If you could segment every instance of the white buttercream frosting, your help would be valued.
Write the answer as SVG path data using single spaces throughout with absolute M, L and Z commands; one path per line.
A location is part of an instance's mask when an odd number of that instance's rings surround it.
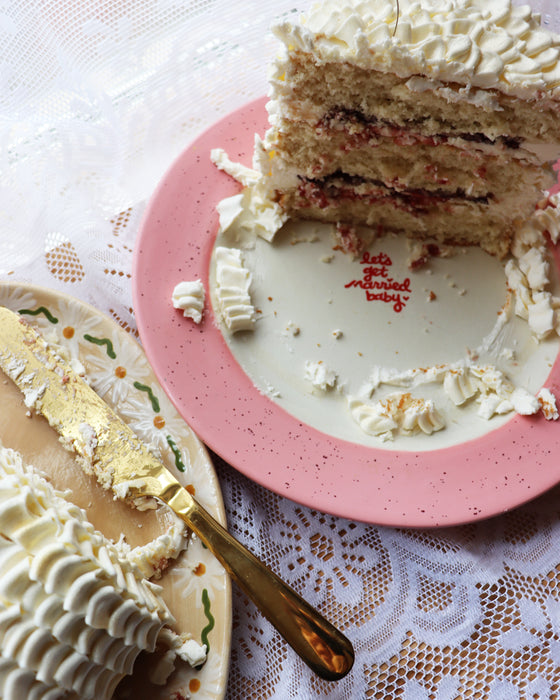
M 350 397 L 348 401 L 348 407 L 353 418 L 365 433 L 379 438 L 384 441 L 394 439 L 398 434 L 408 435 L 421 432 L 429 435 L 444 428 L 445 422 L 443 416 L 437 408 L 432 400 L 421 398 L 415 398 L 409 393 L 395 393 L 377 401 L 369 402 L 357 397 Z
M 540 231 L 548 233 L 553 243 L 556 244 L 560 237 L 560 198 L 558 194 L 550 196 L 546 204 L 543 208 L 539 208 L 535 213 L 534 218 L 534 224 Z
M 83 511 L 70 503 L 31 468 L 24 466 L 18 453 L 0 446 L 0 645 L 1 651 L 0 696 L 6 700 L 19 700 L 32 697 L 36 700 L 51 700 L 66 698 L 108 700 L 120 680 L 132 671 L 135 660 L 142 651 L 153 652 L 158 644 L 163 643 L 172 650 L 179 649 L 183 642 L 166 626 L 174 622 L 160 595 L 159 587 L 149 582 L 127 557 L 125 551 L 108 540 L 89 523 Z
M 286 221 L 287 217 L 278 204 L 270 200 L 264 193 L 260 172 L 235 162 L 231 161 L 223 149 L 216 148 L 211 151 L 212 162 L 221 170 L 225 172 L 243 185 L 244 189 L 240 194 L 233 195 L 220 201 L 217 207 L 219 218 L 219 233 L 229 232 L 235 240 L 242 240 L 246 234 L 257 235 L 268 241 L 272 241 L 276 233 Z
M 462 405 L 477 393 L 477 389 L 475 385 L 472 381 L 467 368 L 462 367 L 452 368 L 444 375 L 443 386 L 445 392 L 456 406 Z
M 505 270 L 508 287 L 515 294 L 515 313 L 521 318 L 527 321 L 535 338 L 540 341 L 554 333 L 560 333 L 560 299 L 554 296 L 547 288 L 550 282 L 549 277 L 550 266 L 544 234 L 548 234 L 554 243 L 557 242 L 560 229 L 560 196 L 556 194 L 548 197 L 516 234 L 512 248 L 512 256 L 505 265 Z
M 481 108 L 487 111 L 501 111 L 502 107 L 500 106 L 499 101 L 494 94 L 486 90 L 473 88 L 468 86 L 455 90 L 447 86 L 441 81 L 429 79 L 422 76 L 413 76 L 406 81 L 407 88 L 412 92 L 422 93 L 428 91 L 440 96 L 448 102 L 461 103 L 468 103 Z
M 202 281 L 200 279 L 193 281 L 183 281 L 178 283 L 174 288 L 172 295 L 172 303 L 174 308 L 182 310 L 184 316 L 190 318 L 197 324 L 201 322 L 203 314 L 205 299 L 205 291 Z
M 177 655 L 192 666 L 195 667 L 199 666 L 206 661 L 206 646 L 200 644 L 193 639 L 187 639 L 178 646 L 176 650 Z
M 541 407 L 536 397 L 522 387 L 515 386 L 504 373 L 492 365 L 474 365 L 469 368 L 470 375 L 475 378 L 478 390 L 479 414 L 483 417 L 489 419 L 495 414 L 502 414 L 514 411 L 521 415 L 535 415 Z
M 518 264 L 521 271 L 526 277 L 529 287 L 535 291 L 542 291 L 549 282 L 549 263 L 542 250 L 538 248 L 531 248 L 518 259 Z
M 311 383 L 316 388 L 322 391 L 328 391 L 332 389 L 336 386 L 338 377 L 335 371 L 330 368 L 322 361 L 307 361 L 305 364 L 305 379 Z
M 456 406 L 463 407 L 474 402 L 479 416 L 487 420 L 494 416 L 515 412 L 521 415 L 533 415 L 541 411 L 547 419 L 558 419 L 555 398 L 550 389 L 544 388 L 536 395 L 513 383 L 508 376 L 494 365 L 463 361 L 458 363 L 437 365 L 429 367 L 401 370 L 374 366 L 369 379 L 358 395 L 347 397 L 351 415 L 364 431 L 385 440 L 400 434 L 405 435 L 420 430 L 428 435 L 445 427 L 444 411 L 430 400 L 414 397 L 411 391 L 427 384 L 442 385 L 444 395 Z M 394 393 L 377 400 L 372 399 L 382 386 L 397 387 L 412 390 Z
M 255 322 L 255 310 L 251 301 L 250 288 L 252 279 L 249 271 L 245 266 L 241 249 L 218 246 L 214 250 L 216 284 L 215 291 L 219 312 L 226 327 L 232 333 L 245 330 L 252 330 Z
M 242 184 L 245 188 L 257 184 L 260 174 L 253 169 L 236 162 L 232 161 L 224 150 L 220 148 L 215 148 L 211 150 L 210 156 L 212 161 L 218 168 L 226 173 Z
M 393 415 L 393 411 L 387 406 L 380 401 L 370 403 L 355 397 L 350 397 L 348 401 L 348 406 L 351 416 L 360 427 L 366 434 L 375 436 L 383 440 L 392 440 L 397 432 L 399 427 L 399 423 Z
M 538 90 L 557 92 L 560 85 L 560 37 L 541 27 L 539 14 L 533 13 L 528 5 L 516 6 L 509 0 L 401 0 L 398 4 L 392 0 L 327 0 L 317 4 L 296 23 L 286 20 L 274 26 L 274 33 L 292 50 L 313 51 L 319 61 L 344 61 L 369 69 L 394 72 L 402 77 L 419 75 L 481 88 L 495 88 L 507 94 L 532 99 Z

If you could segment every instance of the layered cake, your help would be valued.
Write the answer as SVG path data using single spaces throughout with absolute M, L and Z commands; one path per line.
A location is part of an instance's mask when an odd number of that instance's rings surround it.
M 288 217 L 336 222 L 342 242 L 360 234 L 359 225 L 367 225 L 374 234 L 397 232 L 443 244 L 476 245 L 501 258 L 508 253 L 519 224 L 528 219 L 556 179 L 552 166 L 560 152 L 560 37 L 541 27 L 540 16 L 507 0 L 420 0 L 328 0 L 314 6 L 306 15 L 277 24 L 273 29 L 283 48 L 270 67 L 269 128 L 262 140 L 258 139 L 254 158 L 258 181 L 250 186 L 258 200 L 273 203 L 279 225 Z
M 0 695 L 4 700 L 41 699 L 109 700 L 121 679 L 131 673 L 137 657 L 143 652 L 160 652 L 166 678 L 169 672 L 169 657 L 188 654 L 183 642 L 171 629 L 173 619 L 159 593 L 159 587 L 149 582 L 127 556 L 126 550 L 106 538 L 88 522 L 84 511 L 69 502 L 32 468 L 25 465 L 18 452 L 0 445 Z

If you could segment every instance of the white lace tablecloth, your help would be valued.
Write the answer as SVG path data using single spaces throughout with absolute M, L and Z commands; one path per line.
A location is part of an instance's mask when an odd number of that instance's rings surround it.
M 266 64 L 276 45 L 268 29 L 271 20 L 293 10 L 294 4 L 282 0 L 6 0 L 0 3 L 0 278 L 38 284 L 67 292 L 98 307 L 135 335 L 136 329 L 131 297 L 131 265 L 134 243 L 145 202 L 172 160 L 200 131 L 231 110 L 266 92 Z M 333 517 L 296 504 L 267 491 L 216 459 L 232 533 L 259 555 L 348 635 L 357 650 L 355 668 L 344 680 L 330 685 L 315 678 L 241 593 L 233 592 L 233 641 L 227 699 L 304 698 L 438 700 L 461 698 L 504 700 L 560 699 L 560 492 L 558 488 L 514 512 L 488 521 L 444 530 L 422 531 L 379 527 Z M 546 23 L 560 27 L 560 2 L 533 0 Z

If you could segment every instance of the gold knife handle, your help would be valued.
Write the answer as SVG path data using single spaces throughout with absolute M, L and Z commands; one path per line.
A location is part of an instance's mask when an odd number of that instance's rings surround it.
M 227 572 L 310 668 L 322 678 L 328 680 L 339 680 L 349 672 L 354 662 L 354 652 L 350 641 L 261 561 L 233 537 L 183 488 L 170 486 L 160 496 L 201 540 L 223 565 Z
M 0 346 L 0 367 L 10 376 L 29 399 L 33 399 L 35 407 L 64 439 L 64 444 L 82 457 L 106 488 L 112 487 L 116 497 L 122 498 L 114 488 L 126 484 L 132 494 L 155 497 L 167 503 L 201 540 L 223 565 L 229 574 L 308 665 L 321 677 L 328 680 L 338 680 L 351 669 L 355 655 L 350 642 L 292 589 L 236 540 L 200 506 L 138 439 L 130 427 L 121 421 L 103 400 L 49 347 L 47 342 L 32 329 L 22 322 L 20 316 L 0 306 L 1 341 Z M 87 438 L 95 435 L 95 445 Z

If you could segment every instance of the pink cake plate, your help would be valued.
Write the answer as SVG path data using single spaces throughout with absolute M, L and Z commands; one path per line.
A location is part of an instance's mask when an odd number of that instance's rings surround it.
M 210 149 L 223 147 L 233 161 L 251 165 L 255 133 L 263 135 L 268 120 L 262 98 L 218 121 L 181 153 L 157 187 L 146 210 L 136 244 L 133 271 L 134 306 L 143 347 L 159 381 L 181 415 L 211 449 L 247 477 L 288 498 L 318 510 L 351 519 L 393 526 L 424 527 L 457 525 L 502 513 L 536 497 L 556 484 L 560 477 L 560 422 L 545 420 L 543 416 L 498 418 L 487 421 L 474 417 L 450 420 L 447 428 L 431 436 L 401 437 L 388 444 L 361 433 L 342 406 L 340 396 L 321 397 L 302 382 L 303 362 L 325 356 L 357 376 L 371 364 L 385 365 L 393 359 L 402 367 L 424 366 L 428 363 L 453 359 L 472 341 L 471 347 L 488 333 L 504 300 L 505 286 L 501 264 L 478 251 L 435 262 L 430 270 L 408 273 L 404 243 L 395 238 L 378 240 L 375 255 L 382 253 L 391 259 L 391 275 L 402 284 L 409 278 L 406 308 L 395 309 L 396 304 L 368 301 L 359 285 L 366 278 L 364 262 L 332 250 L 329 237 L 316 241 L 314 224 L 309 224 L 302 245 L 290 245 L 283 236 L 272 244 L 263 243 L 247 253 L 254 265 L 253 280 L 259 317 L 254 333 L 231 338 L 223 333 L 211 302 L 211 259 L 218 228 L 216 206 L 221 199 L 241 191 L 240 185 L 211 164 Z M 519 372 L 535 392 L 544 384 L 557 394 L 560 389 L 560 369 L 557 338 L 530 354 Z M 198 326 L 171 305 L 171 294 L 178 281 L 202 279 L 208 296 L 202 323 Z M 332 342 L 333 330 L 345 322 L 343 337 Z M 302 329 L 297 337 L 286 331 L 294 320 Z M 324 264 L 328 253 L 337 258 L 330 264 Z

